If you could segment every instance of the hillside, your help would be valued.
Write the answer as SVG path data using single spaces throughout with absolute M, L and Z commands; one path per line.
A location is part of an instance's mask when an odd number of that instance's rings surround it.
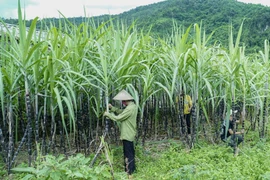
M 244 26 L 242 36 L 242 41 L 250 51 L 257 50 L 263 47 L 264 41 L 265 39 L 269 39 L 270 35 L 270 8 L 260 5 L 242 3 L 235 0 L 168 0 L 166 1 L 136 8 L 113 17 L 119 19 L 123 20 L 129 24 L 131 24 L 133 20 L 137 19 L 137 27 L 140 29 L 144 28 L 147 32 L 151 26 L 152 28 L 152 32 L 158 35 L 162 35 L 171 33 L 174 21 L 186 28 L 195 23 L 202 24 L 206 31 L 206 34 L 210 34 L 214 30 L 213 40 L 218 41 L 224 44 L 227 44 L 228 32 L 228 28 L 231 23 L 233 25 L 234 33 L 237 34 L 239 27 L 244 19 Z M 95 17 L 101 21 L 105 19 L 109 16 Z
M 106 21 L 111 18 L 115 20 L 125 22 L 129 27 L 136 19 L 136 27 L 140 30 L 147 32 L 151 29 L 151 34 L 163 37 L 172 33 L 173 22 L 176 22 L 181 27 L 186 28 L 195 23 L 202 24 L 207 34 L 215 31 L 212 39 L 212 43 L 219 42 L 224 45 L 227 45 L 229 25 L 233 24 L 233 32 L 237 35 L 240 24 L 244 21 L 244 25 L 241 42 L 246 46 L 248 52 L 253 52 L 263 48 L 264 42 L 265 39 L 269 39 L 270 35 L 270 7 L 259 5 L 242 3 L 235 0 L 169 0 L 161 2 L 139 7 L 117 15 L 108 16 L 110 15 L 97 16 L 93 18 L 97 23 Z M 68 18 L 72 22 L 79 24 L 85 19 L 81 17 Z M 53 20 L 56 26 L 59 24 L 55 17 L 54 19 L 45 19 L 44 22 L 49 22 Z M 16 23 L 17 20 L 7 19 L 6 22 L 11 23 Z M 28 21 L 29 26 L 32 21 Z M 38 27 L 41 26 L 39 22 Z

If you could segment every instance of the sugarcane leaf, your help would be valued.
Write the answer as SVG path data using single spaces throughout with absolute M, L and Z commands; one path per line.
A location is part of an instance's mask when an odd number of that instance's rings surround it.
M 11 171 L 17 172 L 21 172 L 34 173 L 36 172 L 36 169 L 33 167 L 14 167 L 16 168 L 12 168 Z

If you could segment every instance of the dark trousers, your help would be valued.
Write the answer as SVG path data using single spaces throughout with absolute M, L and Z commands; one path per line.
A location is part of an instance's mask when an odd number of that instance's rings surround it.
M 187 114 L 184 114 L 184 119 L 186 120 L 187 130 L 188 134 L 191 134 L 191 122 L 190 117 L 191 119 L 191 113 Z
M 231 139 L 229 143 L 229 146 L 234 147 L 236 144 L 237 142 L 237 147 L 242 141 L 243 143 L 243 139 L 242 135 L 236 134 L 232 135 L 231 134 Z
M 123 144 L 124 160 L 125 172 L 126 172 L 130 175 L 136 170 L 135 163 L 135 154 L 134 143 L 130 141 L 124 140 L 123 139 Z

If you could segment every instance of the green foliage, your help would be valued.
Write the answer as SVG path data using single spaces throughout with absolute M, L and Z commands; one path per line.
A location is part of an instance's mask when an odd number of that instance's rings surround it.
M 133 175 L 133 179 L 140 180 L 146 179 L 150 180 L 161 179 L 165 180 L 178 179 L 192 180 L 197 179 L 205 180 L 212 179 L 230 179 L 234 180 L 245 179 L 255 179 L 264 180 L 269 179 L 270 173 L 270 141 L 266 139 L 255 139 L 256 144 L 250 144 L 251 137 L 256 137 L 255 132 L 250 132 L 247 137 L 246 142 L 240 148 L 240 154 L 236 157 L 233 156 L 233 149 L 223 143 L 213 145 L 203 141 L 194 148 L 190 150 L 185 148 L 181 141 L 177 140 L 151 141 L 147 141 L 144 147 L 136 145 L 136 158 L 137 170 Z M 91 157 L 86 157 L 80 153 L 67 159 L 63 155 L 57 156 L 48 155 L 36 161 L 35 167 L 29 167 L 25 164 L 22 164 L 18 167 L 12 169 L 14 179 L 89 179 L 111 179 L 110 166 L 101 160 L 105 158 L 105 154 L 101 154 L 99 161 L 99 165 L 93 168 L 89 167 Z M 117 146 L 113 145 L 110 153 L 113 157 L 114 179 L 127 179 L 127 175 L 123 170 L 123 157 L 122 146 Z
M 227 38 L 229 26 L 232 24 L 234 31 L 239 28 L 243 20 L 245 20 L 244 26 L 244 30 L 241 41 L 241 45 L 244 44 L 249 52 L 253 52 L 258 49 L 258 47 L 262 48 L 264 39 L 269 39 L 270 32 L 269 23 L 269 16 L 265 15 L 270 13 L 270 8 L 265 6 L 252 4 L 247 4 L 233 0 L 209 0 L 205 1 L 199 0 L 168 0 L 162 2 L 136 8 L 118 15 L 111 16 L 112 18 L 121 19 L 129 25 L 135 20 L 138 29 L 142 29 L 146 32 L 148 32 L 150 28 L 152 33 L 163 37 L 171 33 L 173 26 L 173 22 L 175 22 L 186 28 L 195 23 L 200 24 L 202 21 L 207 35 L 215 32 L 211 41 L 214 42 L 220 42 L 224 47 L 229 43 Z M 104 21 L 110 17 L 108 16 L 101 16 L 97 17 L 93 17 L 99 22 Z
M 110 170 L 109 166 L 105 164 L 100 165 L 92 168 L 89 167 L 90 161 L 90 157 L 86 157 L 81 154 L 77 154 L 74 156 L 72 156 L 67 159 L 62 155 L 56 157 L 52 155 L 48 155 L 43 157 L 41 161 L 37 161 L 35 167 L 24 167 L 24 165 L 17 167 L 12 169 L 12 172 L 19 172 L 24 174 L 22 179 L 26 180 L 31 179 L 52 179 L 56 180 L 65 179 L 110 179 L 111 175 L 109 170 Z M 21 178 L 23 176 L 20 174 Z
M 234 180 L 243 179 L 268 179 L 270 174 L 270 161 L 269 150 L 270 144 L 266 141 L 259 141 L 254 147 L 246 143 L 244 147 L 240 146 L 241 150 L 239 156 L 235 157 L 233 155 L 233 150 L 225 144 L 210 145 L 207 143 L 202 143 L 195 148 L 189 151 L 184 148 L 181 142 L 170 140 L 167 142 L 160 142 L 159 144 L 155 144 L 148 142 L 144 150 L 139 148 L 137 153 L 138 171 L 134 176 L 134 179 L 147 179 L 151 180 L 158 179 L 191 179 L 189 180 L 198 179 L 230 179 Z
M 0 156 L 0 177 L 2 177 L 7 173 L 5 167 L 5 163 L 4 165 L 3 160 Z

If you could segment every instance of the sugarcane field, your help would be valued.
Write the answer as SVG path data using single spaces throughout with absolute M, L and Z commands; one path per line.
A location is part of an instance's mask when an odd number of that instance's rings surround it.
M 233 36 L 233 28 L 228 34 L 229 44 L 222 46 L 216 43 L 210 43 L 211 35 L 207 37 L 201 24 L 192 24 L 185 29 L 176 24 L 171 34 L 163 38 L 158 38 L 137 30 L 135 23 L 129 27 L 120 21 L 116 23 L 111 20 L 97 24 L 90 18 L 86 18 L 82 24 L 76 25 L 64 18 L 58 20 L 60 25 L 56 27 L 52 21 L 49 25 L 43 25 L 41 30 L 36 28 L 38 18 L 34 18 L 29 28 L 26 24 L 19 0 L 18 26 L 10 25 L 1 21 L 0 36 L 0 107 L 0 175 L 3 180 L 16 179 L 31 180 L 40 179 L 67 180 L 100 179 L 169 180 L 173 179 L 194 180 L 224 179 L 237 180 L 241 179 L 260 180 L 270 179 L 270 166 L 269 115 L 269 40 L 264 40 L 264 48 L 257 53 L 247 54 L 244 46 L 240 43 L 243 24 L 237 30 L 237 36 Z M 116 107 L 122 107 L 122 103 L 113 99 L 122 90 L 128 91 L 138 108 L 136 123 L 137 130 L 134 142 L 135 150 L 136 172 L 130 176 L 124 171 L 123 148 L 121 134 L 120 123 L 104 116 L 104 112 L 109 111 L 109 104 Z M 190 97 L 189 121 L 185 120 L 186 116 L 185 109 L 186 100 L 184 94 Z M 230 144 L 235 135 L 241 135 L 241 142 Z M 224 122 L 225 139 L 221 139 L 221 128 Z M 227 134 L 231 129 L 233 135 Z M 229 126 L 232 121 L 232 130 Z

